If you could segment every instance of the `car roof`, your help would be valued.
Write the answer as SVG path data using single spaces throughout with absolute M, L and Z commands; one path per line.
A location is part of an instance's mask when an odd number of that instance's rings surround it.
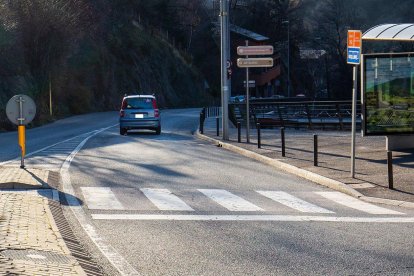
M 154 99 L 156 98 L 152 95 L 127 95 L 129 96 L 125 96 L 124 99 L 133 98 L 150 98 Z

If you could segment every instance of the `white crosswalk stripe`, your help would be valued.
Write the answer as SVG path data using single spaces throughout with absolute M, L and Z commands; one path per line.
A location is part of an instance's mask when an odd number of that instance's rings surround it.
M 114 210 L 121 210 L 125 209 L 123 205 L 119 202 L 117 198 L 114 194 L 109 187 L 81 187 L 82 192 L 84 196 L 86 203 L 89 209 L 93 209 Z
M 227 209 L 231 211 L 264 211 L 263 209 L 249 202 L 244 199 L 229 192 L 225 190 L 217 189 L 197 189 L 202 193 L 211 199 Z
M 331 211 L 315 205 L 291 195 L 288 193 L 280 191 L 256 191 L 260 194 L 264 196 L 282 204 L 298 211 L 308 213 L 335 213 Z
M 155 206 L 161 210 L 182 211 L 195 211 L 191 207 L 167 189 L 159 189 L 143 188 L 139 190 L 141 190 L 145 195 Z
M 339 192 L 314 192 L 317 194 L 325 198 L 345 206 L 364 212 L 371 214 L 384 215 L 402 215 L 403 213 L 388 209 L 364 202 L 360 200 Z
M 92 218 L 96 220 L 132 220 L 153 221 L 157 220 L 170 221 L 242 221 L 256 221 L 261 222 L 265 221 L 270 222 L 332 222 L 336 223 L 340 222 L 353 223 L 414 223 L 414 217 L 343 217 L 321 216 L 274 215 L 197 215 L 157 214 L 91 214 Z

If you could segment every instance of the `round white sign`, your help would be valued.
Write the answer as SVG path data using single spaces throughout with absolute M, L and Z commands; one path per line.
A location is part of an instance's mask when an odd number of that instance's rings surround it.
M 14 95 L 8 102 L 6 108 L 6 114 L 9 120 L 13 123 L 17 125 L 26 125 L 30 123 L 34 118 L 36 114 L 36 106 L 33 100 L 29 96 L 25 95 Z

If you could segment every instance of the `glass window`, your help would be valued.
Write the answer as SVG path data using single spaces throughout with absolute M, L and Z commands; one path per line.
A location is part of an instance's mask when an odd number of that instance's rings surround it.
M 414 56 L 414 52 L 410 54 L 378 55 L 366 55 L 364 58 L 364 86 L 365 119 L 364 123 L 366 135 L 379 135 L 409 133 L 414 133 L 414 84 L 413 80 L 414 74 L 414 59 L 409 56 Z
M 127 99 L 126 100 L 126 109 L 153 109 L 152 98 L 129 98 Z

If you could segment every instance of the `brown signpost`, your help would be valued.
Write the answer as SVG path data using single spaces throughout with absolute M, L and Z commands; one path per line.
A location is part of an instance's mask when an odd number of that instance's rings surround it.
M 237 66 L 242 68 L 255 67 L 273 67 L 273 58 L 238 58 L 237 61 Z
M 273 46 L 267 45 L 263 45 L 265 46 L 241 46 L 237 47 L 237 54 L 240 55 L 249 55 L 247 56 L 254 55 L 272 55 L 273 53 Z
M 273 58 L 269 57 L 255 58 L 248 58 L 251 56 L 272 55 L 274 50 L 272 45 L 250 46 L 248 44 L 248 40 L 246 40 L 246 45 L 237 47 L 237 54 L 241 56 L 245 56 L 245 58 L 237 58 L 237 66 L 240 68 L 246 68 L 246 79 L 245 83 L 246 91 L 246 135 L 247 143 L 250 143 L 250 137 L 249 128 L 250 130 L 249 97 L 250 99 L 249 92 L 250 85 L 249 78 L 249 67 L 273 67 Z

